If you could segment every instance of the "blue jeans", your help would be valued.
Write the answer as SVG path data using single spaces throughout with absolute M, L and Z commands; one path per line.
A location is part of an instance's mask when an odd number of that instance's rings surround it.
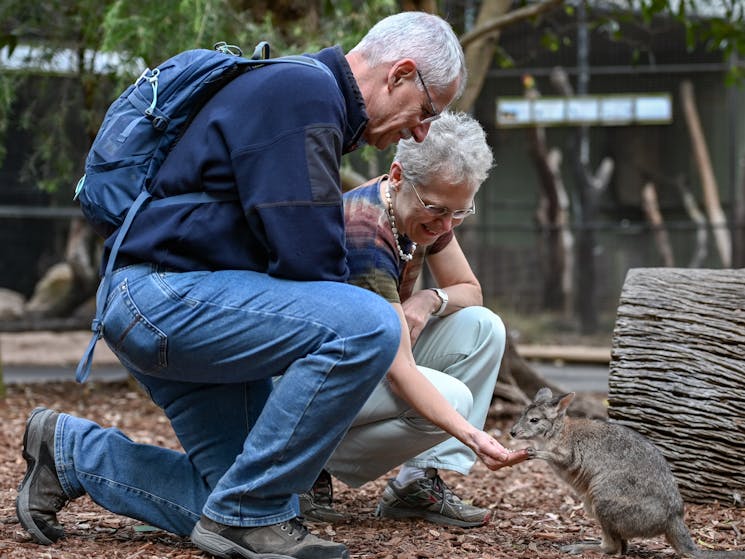
M 399 343 L 400 324 L 390 304 L 371 292 L 345 284 L 329 282 L 295 282 L 246 271 L 173 273 L 138 264 L 115 271 L 103 319 L 105 341 L 169 419 L 185 452 L 133 442 L 120 431 L 65 414 L 60 415 L 55 438 L 55 458 L 62 487 L 71 499 L 86 493 L 107 510 L 134 518 L 177 534 L 188 535 L 201 513 L 223 524 L 246 527 L 273 524 L 297 516 L 296 494 L 307 491 L 392 361 Z M 283 381 L 273 390 L 271 377 L 282 374 Z

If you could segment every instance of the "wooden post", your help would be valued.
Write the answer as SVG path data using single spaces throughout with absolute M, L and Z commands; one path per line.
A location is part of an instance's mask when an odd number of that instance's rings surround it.
M 622 290 L 613 337 L 609 381 L 609 417 L 640 432 L 660 448 L 670 464 L 685 499 L 694 502 L 718 502 L 745 506 L 745 293 L 745 270 L 723 270 L 667 268 L 642 268 L 629 270 Z

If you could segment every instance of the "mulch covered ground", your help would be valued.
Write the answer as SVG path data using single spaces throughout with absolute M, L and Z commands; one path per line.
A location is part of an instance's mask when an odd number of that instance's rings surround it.
M 567 556 L 559 550 L 561 545 L 599 537 L 597 526 L 587 518 L 579 502 L 544 463 L 536 461 L 493 473 L 478 465 L 469 477 L 443 475 L 456 492 L 474 503 L 494 509 L 494 520 L 487 526 L 475 530 L 443 527 L 420 521 L 396 521 L 373 518 L 374 507 L 385 482 L 383 478 L 354 491 L 335 481 L 337 507 L 348 515 L 343 524 L 311 526 L 319 535 L 347 544 L 353 558 L 400 559 L 435 558 L 534 558 L 551 559 Z M 77 385 L 70 382 L 45 385 L 9 386 L 6 398 L 0 404 L 0 556 L 27 559 L 119 558 L 124 559 L 187 559 L 207 557 L 192 546 L 189 541 L 108 513 L 84 497 L 71 503 L 59 514 L 69 536 L 52 546 L 44 547 L 33 544 L 16 520 L 14 505 L 17 485 L 26 469 L 19 449 L 28 412 L 39 404 L 87 417 L 107 426 L 118 426 L 134 440 L 177 448 L 177 444 L 163 415 L 136 389 L 126 383 Z M 688 505 L 687 522 L 699 546 L 711 549 L 745 549 L 745 510 L 714 505 Z M 661 539 L 631 542 L 631 557 L 674 557 L 671 548 Z M 490 428 L 507 430 L 511 418 L 491 417 Z M 505 445 L 512 445 L 507 437 L 499 436 Z M 586 553 L 585 557 L 602 557 L 596 553 Z

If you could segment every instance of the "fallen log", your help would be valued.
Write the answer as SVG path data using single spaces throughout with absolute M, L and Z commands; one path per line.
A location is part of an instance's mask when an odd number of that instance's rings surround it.
M 628 271 L 621 294 L 612 341 L 609 381 L 608 414 L 611 420 L 624 424 L 643 434 L 659 447 L 670 464 L 684 498 L 689 501 L 703 503 L 717 502 L 745 506 L 745 325 L 745 270 L 682 269 L 678 268 L 641 268 Z

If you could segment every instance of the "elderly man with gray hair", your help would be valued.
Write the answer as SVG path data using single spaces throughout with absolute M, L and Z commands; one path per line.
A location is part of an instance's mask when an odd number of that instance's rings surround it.
M 37 407 L 28 420 L 22 448 L 28 469 L 19 487 L 16 507 L 19 521 L 37 543 L 49 545 L 65 535 L 56 514 L 70 501 L 86 494 L 105 509 L 190 538 L 195 545 L 214 556 L 343 559 L 349 556 L 346 546 L 311 535 L 298 518 L 297 495 L 308 490 L 395 357 L 401 330 L 395 310 L 377 295 L 348 283 L 340 170 L 341 155 L 366 143 L 382 149 L 404 138 L 423 141 L 433 119 L 450 104 L 466 83 L 464 56 L 453 30 L 439 16 L 407 11 L 384 19 L 347 55 L 337 46 L 308 55 L 322 64 L 273 64 L 237 76 L 208 100 L 173 147 L 149 189 L 156 199 L 183 193 L 222 193 L 227 200 L 144 207 L 136 216 L 116 255 L 102 319 L 104 340 L 169 420 L 184 450 L 137 443 L 119 431 L 67 413 Z M 105 243 L 104 266 L 112 255 L 113 237 Z M 274 376 L 283 377 L 272 391 Z M 496 448 L 494 460 L 505 455 Z

